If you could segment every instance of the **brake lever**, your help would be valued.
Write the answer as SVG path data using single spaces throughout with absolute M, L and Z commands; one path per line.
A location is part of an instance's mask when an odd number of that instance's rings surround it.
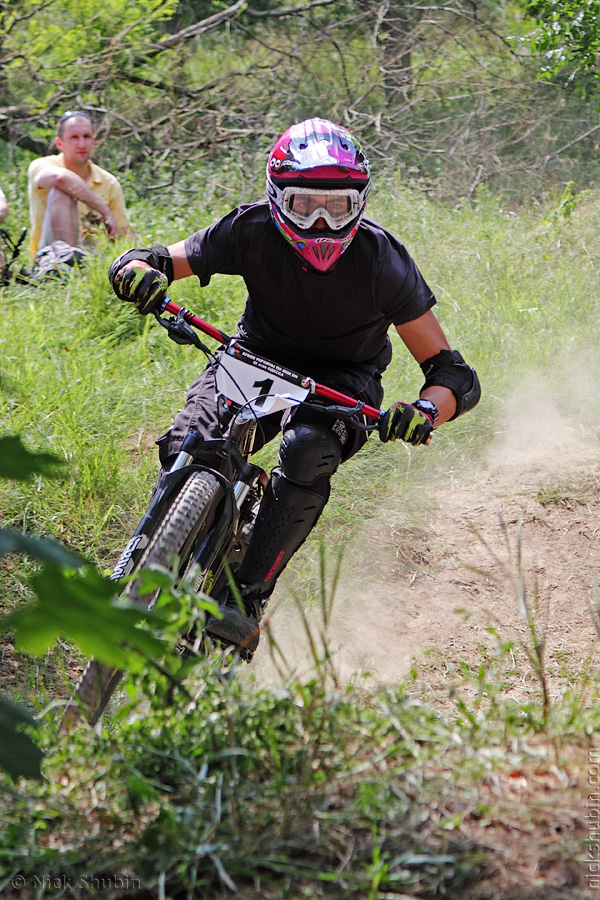
M 154 316 L 161 326 L 167 330 L 168 337 L 176 343 L 180 345 L 193 345 L 198 349 L 208 354 L 212 354 L 210 350 L 200 339 L 196 331 L 185 321 L 185 316 L 188 311 L 181 307 L 175 318 L 164 319 L 157 310 L 154 312 Z
M 329 413 L 338 414 L 352 425 L 364 430 L 370 431 L 377 427 L 377 422 L 370 426 L 359 420 L 365 404 L 365 401 L 358 401 L 354 407 L 347 407 L 339 405 L 325 406 L 318 406 Z

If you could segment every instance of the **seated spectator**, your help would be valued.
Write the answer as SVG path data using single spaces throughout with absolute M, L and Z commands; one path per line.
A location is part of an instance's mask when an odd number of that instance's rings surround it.
M 126 236 L 135 240 L 126 208 L 122 189 L 116 177 L 90 160 L 96 146 L 92 119 L 87 113 L 76 110 L 66 112 L 59 118 L 55 142 L 60 154 L 34 160 L 28 168 L 28 183 L 30 218 L 30 253 L 33 261 L 39 248 L 45 247 L 56 241 L 62 241 L 74 247 L 91 247 L 103 226 L 110 237 Z

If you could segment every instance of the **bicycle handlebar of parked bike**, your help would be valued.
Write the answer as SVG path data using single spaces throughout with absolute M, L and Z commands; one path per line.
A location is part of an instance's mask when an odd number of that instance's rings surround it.
M 181 313 L 186 323 L 223 344 L 227 344 L 232 339 L 228 335 L 188 310 L 175 303 L 167 297 L 160 312 L 170 312 L 176 315 Z M 357 400 L 348 395 L 315 382 L 311 380 L 311 393 L 333 401 L 344 407 L 350 408 L 357 406 Z M 365 404 L 361 407 L 361 411 L 368 418 L 378 423 L 385 414 L 385 411 Z

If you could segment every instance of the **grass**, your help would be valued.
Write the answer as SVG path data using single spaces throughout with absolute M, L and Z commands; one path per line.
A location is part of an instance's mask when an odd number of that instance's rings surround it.
M 166 686 L 148 673 L 141 682 L 146 704 L 126 720 L 108 717 L 98 732 L 85 731 L 57 741 L 55 701 L 66 693 L 60 677 L 80 661 L 71 649 L 60 645 L 49 660 L 28 660 L 3 645 L 14 697 L 38 708 L 47 755 L 42 784 L 0 782 L 0 894 L 13 899 L 17 877 L 35 894 L 40 879 L 95 880 L 101 897 L 129 878 L 134 896 L 284 898 L 492 897 L 534 896 L 538 886 L 571 885 L 585 897 L 586 824 L 584 818 L 586 757 L 598 723 L 598 678 L 592 664 L 575 674 L 564 657 L 561 672 L 551 671 L 553 691 L 541 701 L 539 642 L 519 647 L 498 629 L 468 659 L 445 648 L 423 658 L 404 684 L 374 689 L 367 680 L 341 681 L 325 635 L 331 582 L 323 573 L 321 545 L 343 550 L 343 574 L 363 574 L 371 541 L 389 541 L 398 557 L 420 561 L 439 487 L 486 463 L 485 451 L 501 430 L 534 438 L 545 412 L 540 397 L 549 396 L 569 425 L 591 441 L 596 437 L 600 396 L 593 388 L 597 373 L 597 195 L 586 195 L 564 216 L 558 198 L 515 211 L 483 192 L 472 206 L 442 209 L 414 190 L 382 179 L 369 210 L 404 240 L 439 299 L 438 313 L 453 345 L 478 369 L 484 390 L 476 411 L 439 431 L 430 447 L 412 449 L 373 441 L 335 475 L 333 496 L 316 530 L 289 568 L 284 586 L 303 601 L 313 648 L 313 672 L 306 681 L 287 675 L 273 689 L 259 685 L 249 668 L 233 681 L 217 678 L 209 660 L 188 687 L 194 699 L 165 707 Z M 110 567 L 146 504 L 158 464 L 153 439 L 167 427 L 201 361 L 195 351 L 170 344 L 160 330 L 112 297 L 106 281 L 107 264 L 119 248 L 106 246 L 81 275 L 34 290 L 13 285 L 1 292 L 4 326 L 0 335 L 0 397 L 3 433 L 20 433 L 29 449 L 51 451 L 63 461 L 62 477 L 0 486 L 2 522 L 38 534 L 54 534 L 102 567 Z M 224 330 L 232 330 L 244 304 L 243 284 L 218 276 L 202 292 L 193 280 L 175 285 L 172 295 Z M 388 400 L 415 397 L 423 376 L 399 343 L 385 383 Z M 0 567 L 3 611 L 27 601 L 30 563 L 10 558 Z M 136 227 L 148 242 L 181 237 L 172 212 L 133 208 Z M 541 504 L 579 503 L 580 484 L 565 479 L 540 491 Z M 211 221 L 210 209 L 199 209 L 197 222 Z M 267 449 L 261 462 L 271 466 L 276 448 Z M 530 640 L 540 635 L 531 619 Z M 272 647 L 280 671 L 286 664 Z
M 128 879 L 143 895 L 258 898 L 339 897 L 381 898 L 405 896 L 506 897 L 521 877 L 532 886 L 531 865 L 559 880 L 574 866 L 583 867 L 585 838 L 577 779 L 586 762 L 586 730 L 595 728 L 598 705 L 566 715 L 568 701 L 556 705 L 543 723 L 537 702 L 510 701 L 505 690 L 514 677 L 513 658 L 504 648 L 472 670 L 466 665 L 456 672 L 444 711 L 424 698 L 418 673 L 405 685 L 375 692 L 339 683 L 325 645 L 315 639 L 315 675 L 305 683 L 289 680 L 270 690 L 238 679 L 219 679 L 209 659 L 188 686 L 192 700 L 165 708 L 164 685 L 154 677 L 141 680 L 148 698 L 144 710 L 122 722 L 106 722 L 99 733 L 83 730 L 58 743 L 50 715 L 42 741 L 49 749 L 41 785 L 21 784 L 0 794 L 5 837 L 0 842 L 0 891 L 20 882 L 30 886 L 43 876 L 55 884 L 92 882 L 114 888 Z M 536 846 L 537 837 L 560 828 L 560 844 Z

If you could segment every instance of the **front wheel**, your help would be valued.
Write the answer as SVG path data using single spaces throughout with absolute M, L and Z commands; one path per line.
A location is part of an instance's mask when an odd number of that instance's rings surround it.
M 199 546 L 212 526 L 217 508 L 223 495 L 223 489 L 217 478 L 207 472 L 194 472 L 186 482 L 167 511 L 164 518 L 150 539 L 143 555 L 137 564 L 135 571 L 140 571 L 153 565 L 173 570 L 173 561 L 177 559 L 177 574 L 183 577 L 195 549 Z M 92 659 L 88 663 L 65 710 L 63 725 L 69 727 L 83 717 L 92 725 L 96 723 L 104 711 L 124 673 L 118 669 Z M 135 579 L 126 586 L 123 596 L 131 603 L 150 610 L 156 599 L 157 591 L 147 594 L 141 594 L 140 579 Z

